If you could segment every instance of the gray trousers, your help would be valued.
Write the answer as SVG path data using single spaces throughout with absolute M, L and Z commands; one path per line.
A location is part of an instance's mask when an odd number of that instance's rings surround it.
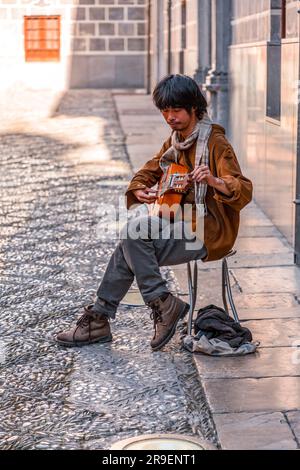
M 153 216 L 141 216 L 128 222 L 122 230 L 120 240 L 109 261 L 104 275 L 97 292 L 97 296 L 101 303 L 97 302 L 97 311 L 114 318 L 118 306 L 133 282 L 135 277 L 144 302 L 147 303 L 168 292 L 166 281 L 161 275 L 159 267 L 164 266 L 176 265 L 203 258 L 208 254 L 205 245 L 192 234 L 186 230 L 187 225 L 182 221 L 169 224 L 163 219 Z

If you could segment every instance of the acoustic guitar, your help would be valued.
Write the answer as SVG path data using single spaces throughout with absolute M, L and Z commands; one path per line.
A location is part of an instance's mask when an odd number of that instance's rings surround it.
M 166 218 L 173 222 L 176 217 L 176 213 L 178 212 L 183 195 L 186 194 L 193 184 L 189 177 L 189 169 L 183 165 L 175 163 L 171 163 L 166 171 L 162 176 L 158 184 L 157 199 L 154 204 L 151 211 L 151 215 L 155 215 L 162 218 Z

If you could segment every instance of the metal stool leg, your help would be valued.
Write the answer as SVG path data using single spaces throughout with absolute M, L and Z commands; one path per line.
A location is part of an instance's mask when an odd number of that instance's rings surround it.
M 193 315 L 196 302 L 197 294 L 198 268 L 197 261 L 192 261 L 187 263 L 188 284 L 189 294 L 189 303 L 190 305 L 188 317 L 188 325 L 187 334 L 190 335 L 192 334 L 192 329 Z M 232 250 L 229 255 L 224 257 L 222 261 L 222 296 L 223 300 L 224 308 L 229 316 L 229 311 L 227 301 L 227 297 L 235 320 L 239 324 L 239 319 L 237 311 L 234 302 L 231 288 L 230 283 L 229 272 L 228 268 L 227 257 L 234 255 L 237 252 Z M 192 270 L 192 263 L 194 263 L 194 266 Z
M 230 280 L 229 275 L 228 266 L 226 257 L 224 257 L 222 261 L 222 293 L 224 308 L 228 314 L 229 316 L 228 303 L 227 305 L 226 295 L 226 293 L 230 304 L 230 305 L 235 321 L 239 323 L 239 319 L 236 308 L 234 302 L 230 284 Z
M 192 328 L 193 314 L 196 302 L 197 294 L 198 267 L 197 262 L 198 261 L 192 261 L 187 263 L 188 280 L 189 296 L 189 303 L 190 305 L 188 317 L 188 327 L 187 334 L 191 336 L 192 330 Z M 194 263 L 193 275 L 192 273 L 192 269 L 191 264 Z

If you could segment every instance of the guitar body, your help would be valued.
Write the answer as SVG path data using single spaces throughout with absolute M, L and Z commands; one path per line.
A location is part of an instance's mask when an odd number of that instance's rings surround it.
M 162 176 L 158 186 L 158 197 L 153 208 L 152 215 L 156 215 L 160 217 L 167 218 L 173 221 L 176 217 L 176 213 L 178 212 L 183 195 L 187 192 L 191 185 L 188 175 L 189 173 L 189 169 L 183 165 L 171 163 L 168 168 L 166 173 Z

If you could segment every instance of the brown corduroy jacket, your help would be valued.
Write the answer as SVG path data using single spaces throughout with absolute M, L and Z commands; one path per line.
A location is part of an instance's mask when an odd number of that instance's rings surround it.
M 212 174 L 223 179 L 231 195 L 227 196 L 211 186 L 207 186 L 206 201 L 208 214 L 204 217 L 204 241 L 208 254 L 202 261 L 211 261 L 223 258 L 233 246 L 238 234 L 240 218 L 239 212 L 251 201 L 253 188 L 251 181 L 243 175 L 235 153 L 225 134 L 225 129 L 217 124 L 212 124 L 212 132 L 208 141 L 209 153 L 209 166 Z M 126 190 L 127 204 L 128 209 L 134 204 L 139 203 L 132 191 L 146 187 L 151 188 L 157 183 L 162 175 L 162 171 L 159 165 L 159 161 L 162 155 L 171 145 L 171 136 L 164 143 L 160 151 L 135 174 Z M 190 149 L 180 152 L 179 162 L 193 168 L 195 163 L 196 141 Z

